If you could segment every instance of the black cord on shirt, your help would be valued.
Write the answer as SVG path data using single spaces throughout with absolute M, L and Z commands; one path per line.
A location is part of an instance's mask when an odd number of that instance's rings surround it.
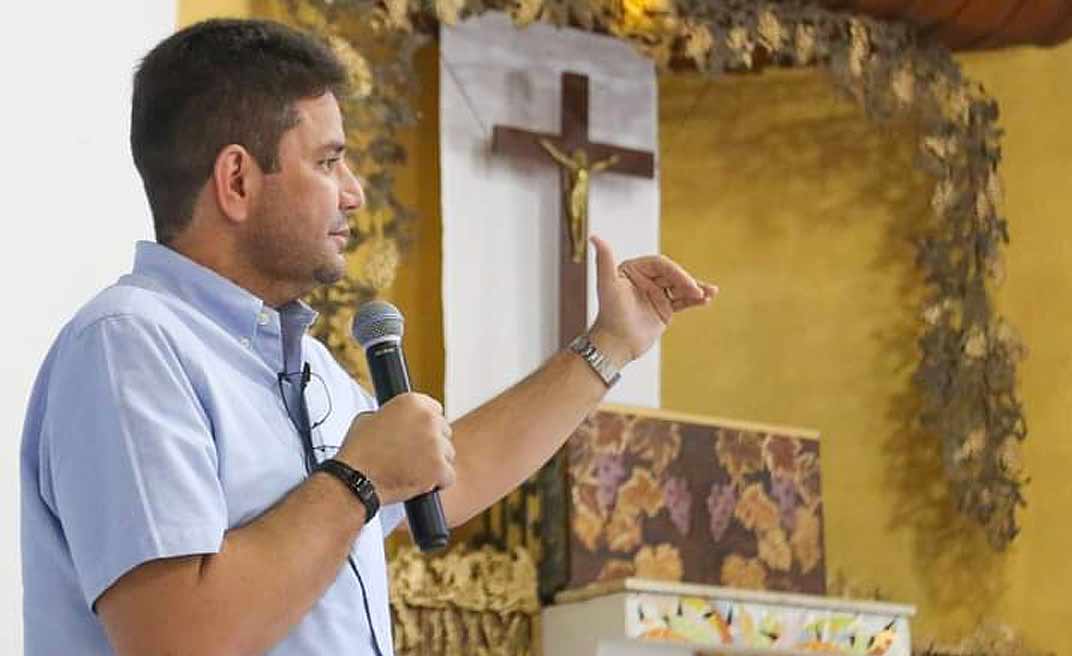
M 307 477 L 311 475 L 316 468 L 318 461 L 316 455 L 317 447 L 313 446 L 312 431 L 324 422 L 331 413 L 333 408 L 329 392 L 327 393 L 328 399 L 328 412 L 325 418 L 311 426 L 309 419 L 308 407 L 305 397 L 305 390 L 312 377 L 316 375 L 311 372 L 310 365 L 306 362 L 303 366 L 299 383 L 300 415 L 296 420 L 290 410 L 283 388 L 283 382 L 289 375 L 283 371 L 278 374 L 279 387 L 285 410 L 297 429 L 300 439 L 304 455 L 304 463 Z M 370 631 L 375 636 L 375 629 L 368 598 L 367 589 L 351 552 L 346 558 L 361 588 L 364 607 Z M 377 654 L 382 656 L 378 642 L 374 637 L 373 644 Z M 323 383 L 326 391 L 327 386 L 320 377 L 316 376 Z M 366 524 L 373 518 L 367 516 Z

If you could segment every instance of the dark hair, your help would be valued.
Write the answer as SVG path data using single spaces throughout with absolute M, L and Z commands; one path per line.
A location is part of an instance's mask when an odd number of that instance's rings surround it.
M 134 161 L 141 176 L 152 212 L 157 241 L 167 244 L 190 222 L 196 196 L 210 174 L 220 150 L 231 143 L 245 147 L 266 172 L 278 168 L 278 145 L 283 133 L 298 122 L 293 103 L 331 91 L 341 97 L 346 80 L 346 70 L 327 45 L 319 40 L 281 24 L 263 20 L 214 19 L 190 26 L 165 39 L 144 57 L 134 77 L 130 142 Z

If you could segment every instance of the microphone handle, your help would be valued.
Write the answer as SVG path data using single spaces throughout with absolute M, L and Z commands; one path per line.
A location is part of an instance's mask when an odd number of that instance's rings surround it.
M 381 407 L 396 396 L 411 391 L 407 365 L 400 341 L 391 340 L 369 346 L 366 353 L 370 373 L 378 402 Z M 449 531 L 438 491 L 434 490 L 405 501 L 404 505 L 412 536 L 414 541 L 422 552 L 435 551 L 446 547 L 449 540 Z

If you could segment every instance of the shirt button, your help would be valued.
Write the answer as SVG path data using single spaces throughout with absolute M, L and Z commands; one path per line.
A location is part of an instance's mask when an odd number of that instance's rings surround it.
M 257 322 L 259 326 L 264 326 L 268 325 L 269 321 L 269 314 L 265 311 L 261 311 L 257 317 Z
M 249 338 L 243 337 L 239 339 L 239 341 L 242 346 L 246 348 L 251 348 L 252 344 L 251 340 Z

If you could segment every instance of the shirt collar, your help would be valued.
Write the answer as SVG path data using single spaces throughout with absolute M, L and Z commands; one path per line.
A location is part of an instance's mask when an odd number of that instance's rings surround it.
M 301 336 L 319 315 L 300 299 L 287 303 L 277 310 L 267 305 L 259 297 L 209 268 L 203 266 L 166 246 L 155 242 L 139 241 L 136 246 L 133 276 L 148 278 L 179 298 L 194 306 L 238 339 L 253 339 L 259 333 L 278 331 L 287 366 L 300 366 L 300 358 L 296 363 L 292 355 L 299 346 Z

